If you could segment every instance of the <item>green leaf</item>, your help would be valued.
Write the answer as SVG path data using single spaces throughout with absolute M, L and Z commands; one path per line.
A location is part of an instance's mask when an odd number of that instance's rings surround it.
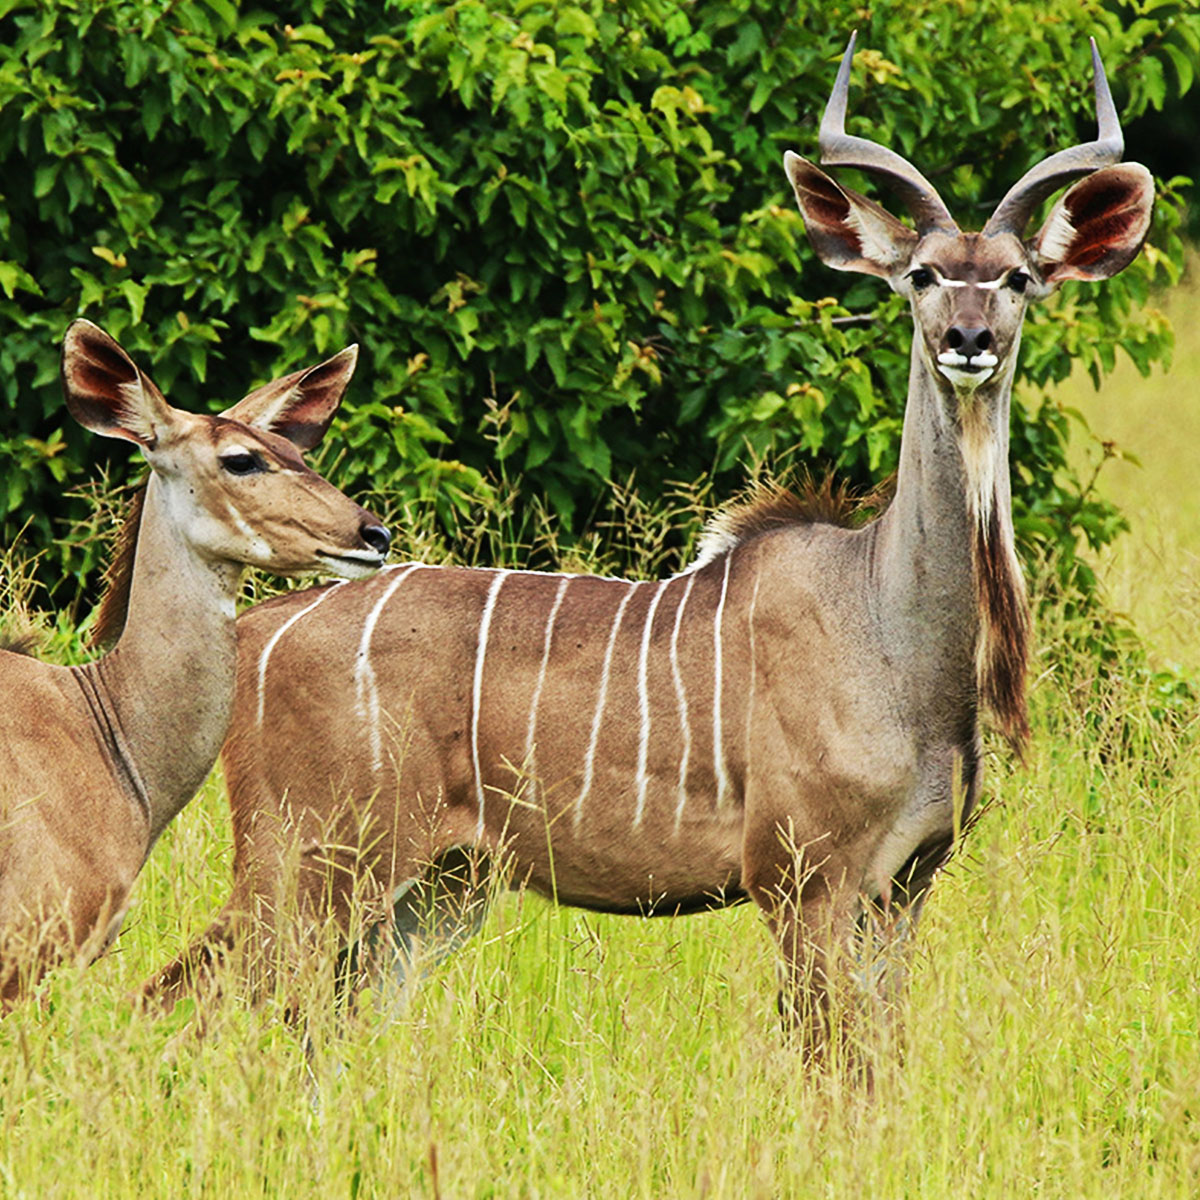
M 146 298 L 150 290 L 148 286 L 138 283 L 131 279 L 124 279 L 118 285 L 120 292 L 125 298 L 130 310 L 135 325 L 142 323 L 145 306 Z
M 13 299 L 17 290 L 23 290 L 37 296 L 43 295 L 42 290 L 36 281 L 22 266 L 13 262 L 0 260 L 0 287 L 9 299 Z
M 1186 54 L 1180 49 L 1168 42 L 1164 44 L 1162 48 L 1164 52 L 1171 60 L 1175 68 L 1179 83 L 1179 90 L 1181 94 L 1185 94 L 1191 90 L 1195 77 L 1195 67 L 1191 57 Z
M 134 354 L 155 347 L 154 375 L 181 407 L 209 405 L 202 374 L 224 393 L 294 369 L 356 340 L 363 415 L 348 411 L 330 444 L 342 482 L 425 503 L 446 522 L 469 510 L 490 471 L 522 469 L 521 496 L 556 513 L 566 539 L 577 539 L 599 503 L 598 474 L 630 479 L 648 503 L 709 472 L 713 497 L 732 496 L 761 462 L 837 470 L 862 489 L 895 466 L 906 392 L 912 320 L 880 279 L 827 271 L 813 253 L 778 161 L 788 147 L 809 157 L 848 28 L 845 6 L 645 3 L 319 3 L 302 13 L 229 1 L 0 3 L 8 36 L 0 47 L 0 308 L 5 438 L 42 438 L 59 408 L 55 343 L 76 311 L 110 323 Z M 932 179 L 967 228 L 1043 153 L 1074 142 L 1092 119 L 1078 0 L 982 0 L 981 4 L 873 6 L 860 34 L 847 128 L 902 152 Z M 1146 251 L 1107 283 L 1069 285 L 1028 313 L 1013 412 L 1013 492 L 1023 550 L 1077 561 L 1076 541 L 1116 537 L 1116 522 L 1069 472 L 1071 423 L 1030 399 L 1075 369 L 1104 381 L 1111 364 L 1128 357 L 1142 370 L 1160 370 L 1172 353 L 1156 293 L 1181 273 L 1185 183 L 1164 178 Z M 1191 126 L 1200 10 L 1151 1 L 1086 8 L 1129 116 L 1162 105 L 1140 139 Z M 41 467 L 21 484 L 56 579 L 91 580 L 97 552 L 54 543 L 51 519 L 71 506 Z M 80 479 L 93 468 L 97 439 L 70 438 L 54 460 Z M 523 420 L 478 427 L 483 396 Z M 886 188 L 848 172 L 844 181 L 897 210 Z M 953 47 L 1003 43 L 1005 54 L 964 59 Z

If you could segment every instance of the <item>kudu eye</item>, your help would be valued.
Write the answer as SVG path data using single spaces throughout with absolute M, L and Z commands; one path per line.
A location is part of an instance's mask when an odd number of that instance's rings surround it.
M 235 476 L 245 476 L 263 471 L 265 467 L 261 458 L 256 454 L 246 451 L 238 451 L 221 456 L 219 461 L 223 470 Z
M 922 267 L 918 267 L 909 272 L 908 278 L 914 290 L 921 291 L 932 285 L 935 281 L 935 277 L 933 273 L 930 269 Z
M 1023 294 L 1031 280 L 1029 275 L 1021 269 L 1011 271 L 1006 280 L 1006 284 L 1010 289 L 1019 294 Z

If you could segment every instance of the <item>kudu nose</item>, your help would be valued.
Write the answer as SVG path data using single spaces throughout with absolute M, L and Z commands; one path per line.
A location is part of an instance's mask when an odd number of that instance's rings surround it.
M 993 339 L 990 329 L 983 327 L 964 327 L 954 326 L 949 329 L 946 335 L 946 344 L 949 349 L 964 356 L 969 359 L 990 349 Z
M 360 536 L 364 542 L 383 557 L 387 554 L 390 547 L 391 539 L 390 531 L 381 524 L 373 523 L 364 523 L 359 530 Z

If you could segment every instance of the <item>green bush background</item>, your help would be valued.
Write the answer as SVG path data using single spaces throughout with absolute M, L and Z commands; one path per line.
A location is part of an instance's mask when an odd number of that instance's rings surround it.
M 0 513 L 6 545 L 21 530 L 65 604 L 93 583 L 98 548 L 62 534 L 86 503 L 64 494 L 107 464 L 118 480 L 137 468 L 125 449 L 89 436 L 66 419 L 57 383 L 58 342 L 69 319 L 83 313 L 111 331 L 180 407 L 221 408 L 261 381 L 361 342 L 359 375 L 324 462 L 353 494 L 433 504 L 447 528 L 511 479 L 576 532 L 592 517 L 609 480 L 633 480 L 644 497 L 707 473 L 726 495 L 760 459 L 832 466 L 864 485 L 895 466 L 907 370 L 908 316 L 880 282 L 827 272 L 810 254 L 779 163 L 786 147 L 813 156 L 816 125 L 850 29 L 860 30 L 849 128 L 898 149 L 933 179 L 964 226 L 976 226 L 1028 165 L 1095 128 L 1086 38 L 1096 36 L 1125 119 L 1181 104 L 1200 54 L 1200 15 L 1191 4 L 967 1 L 955 3 L 590 2 L 314 3 L 304 25 L 288 7 L 221 0 L 0 0 Z M 1027 322 L 1012 454 L 1018 532 L 1026 552 L 1052 548 L 1080 582 L 1076 543 L 1111 540 L 1121 516 L 1065 465 L 1072 418 L 1039 390 L 1081 362 L 1099 381 L 1121 347 L 1145 370 L 1170 356 L 1170 328 L 1145 300 L 1179 271 L 1180 180 L 1163 179 L 1148 253 L 1113 283 L 1068 287 Z

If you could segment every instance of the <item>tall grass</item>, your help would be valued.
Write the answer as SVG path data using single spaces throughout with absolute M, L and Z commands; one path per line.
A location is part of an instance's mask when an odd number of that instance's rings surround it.
M 939 882 L 918 939 L 908 1009 L 906 1058 L 877 1076 L 874 1097 L 834 1080 L 806 1078 L 776 1032 L 771 945 L 751 909 L 655 923 L 590 915 L 516 895 L 496 905 L 481 935 L 436 971 L 397 1020 L 369 998 L 346 1020 L 314 1019 L 316 1092 L 300 1038 L 271 1006 L 257 1012 L 232 999 L 212 1011 L 204 1040 L 193 1034 L 187 1009 L 161 1021 L 131 1017 L 120 999 L 179 943 L 179 922 L 199 928 L 228 878 L 221 799 L 215 786 L 177 824 L 148 867 L 134 917 L 114 952 L 83 976 L 57 975 L 42 1005 L 25 1007 L 0 1026 L 0 1194 L 17 1196 L 140 1194 L 442 1196 L 1190 1196 L 1200 1182 L 1197 960 L 1200 884 L 1188 861 L 1200 835 L 1194 758 L 1170 746 L 1163 778 L 1097 756 L 1088 715 L 1062 709 L 1051 685 L 1037 691 L 1038 750 L 1026 772 L 993 758 L 990 808 L 954 865 Z M 1145 697 L 1113 691 L 1111 719 L 1147 723 Z
M 833 1077 L 807 1077 L 777 1032 L 772 945 L 752 908 L 653 923 L 556 908 L 523 894 L 499 898 L 480 936 L 434 971 L 399 1017 L 369 993 L 354 1012 L 337 1018 L 320 1006 L 309 1027 L 315 1055 L 272 1003 L 256 1010 L 233 995 L 206 1012 L 207 1036 L 198 1037 L 189 1005 L 162 1020 L 136 1016 L 122 998 L 204 926 L 226 893 L 231 865 L 228 823 L 218 777 L 168 831 L 147 865 L 127 927 L 113 951 L 86 973 L 58 972 L 40 998 L 0 1024 L 0 1197 L 176 1195 L 531 1197 L 1190 1197 L 1200 1192 L 1200 874 L 1189 865 L 1200 840 L 1200 772 L 1190 732 L 1161 725 L 1146 674 L 1110 672 L 1095 686 L 1086 663 L 1072 658 L 1052 611 L 1043 616 L 1033 697 L 1034 753 L 1021 769 L 998 746 L 988 753 L 987 811 L 938 883 L 917 938 L 906 1016 L 905 1054 L 879 1069 L 872 1094 Z M 1188 475 L 1200 442 L 1181 374 L 1161 381 L 1120 375 L 1100 397 L 1073 398 L 1100 432 L 1127 420 L 1122 442 L 1146 461 L 1142 489 L 1106 466 L 1101 482 L 1121 489 L 1135 529 L 1105 568 L 1111 593 L 1134 610 L 1162 655 L 1197 663 L 1196 622 L 1182 620 L 1199 545 Z M 692 532 L 672 533 L 627 497 L 646 574 L 674 565 Z M 1197 372 L 1200 338 L 1186 317 L 1200 306 L 1179 310 L 1178 372 Z M 526 553 L 541 535 L 510 508 L 504 536 Z M 600 542 L 576 550 L 585 566 L 605 569 Z M 416 546 L 436 557 L 446 551 L 414 528 Z

